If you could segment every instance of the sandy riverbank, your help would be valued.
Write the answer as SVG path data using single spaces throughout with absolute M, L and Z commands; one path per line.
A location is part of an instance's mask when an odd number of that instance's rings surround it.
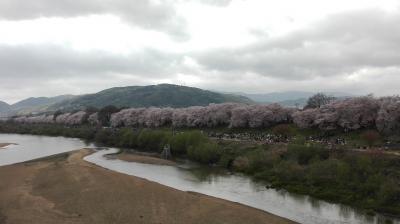
M 130 153 L 126 153 L 124 152 L 119 154 L 109 156 L 112 158 L 117 158 L 117 159 L 129 162 L 135 162 L 148 164 L 163 165 L 168 165 L 172 166 L 177 165 L 174 161 L 162 159 L 160 158 L 142 155 Z
M 3 148 L 7 147 L 7 146 L 15 144 L 16 143 L 0 143 L 0 149 Z
M 56 223 L 67 224 L 74 223 L 84 224 L 95 223 L 143 223 L 184 224 L 188 223 L 199 224 L 208 223 L 212 224 L 223 223 L 239 224 L 246 223 L 266 223 L 273 224 L 294 223 L 283 218 L 255 209 L 235 203 L 199 194 L 179 191 L 153 182 L 107 170 L 88 163 L 82 159 L 85 155 L 89 154 L 90 150 L 85 149 L 77 151 L 30 162 L 8 166 L 0 167 L 0 219 L 0 223 L 11 223 L 15 224 L 30 223 L 37 224 Z

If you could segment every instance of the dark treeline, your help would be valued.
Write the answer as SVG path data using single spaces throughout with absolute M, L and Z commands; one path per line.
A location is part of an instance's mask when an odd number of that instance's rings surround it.
M 231 170 L 245 173 L 260 180 L 268 181 L 273 188 L 283 188 L 290 191 L 314 196 L 323 199 L 335 202 L 339 202 L 374 211 L 400 215 L 400 158 L 379 151 L 369 152 L 360 152 L 350 151 L 338 148 L 334 150 L 328 149 L 323 145 L 315 143 L 305 142 L 303 138 L 295 138 L 286 145 L 272 145 L 248 143 L 231 141 L 216 141 L 209 138 L 202 131 L 196 130 L 147 129 L 121 128 L 117 129 L 107 128 L 97 128 L 93 126 L 76 126 L 72 127 L 50 124 L 23 124 L 12 122 L 1 122 L 0 127 L 0 133 L 13 133 L 43 135 L 73 137 L 80 138 L 105 145 L 160 153 L 165 145 L 169 144 L 173 156 L 186 157 L 204 164 L 214 164 Z

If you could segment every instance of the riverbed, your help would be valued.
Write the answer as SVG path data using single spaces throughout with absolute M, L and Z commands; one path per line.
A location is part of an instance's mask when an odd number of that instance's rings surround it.
M 266 188 L 267 183 L 256 182 L 246 176 L 227 172 L 207 167 L 190 164 L 184 162 L 174 166 L 128 162 L 116 159 L 107 158 L 103 155 L 115 152 L 119 149 L 112 148 L 107 150 L 101 150 L 84 158 L 89 162 L 114 171 L 142 178 L 183 191 L 195 192 L 243 204 L 301 223 L 314 224 L 344 223 L 377 224 L 390 220 L 395 224 L 400 224 L 400 220 L 381 215 L 369 216 L 362 211 L 347 206 L 325 202 L 311 197 L 289 193 L 285 191 Z M 87 144 L 80 140 L 60 137 L 47 137 L 27 135 L 0 134 L 0 142 L 14 142 L 19 145 L 11 145 L 0 151 L 0 166 L 22 162 L 87 147 L 94 147 L 94 145 Z
M 266 189 L 266 183 L 256 182 L 244 175 L 221 172 L 213 172 L 213 169 L 199 166 L 195 167 L 189 165 L 183 164 L 176 166 L 169 166 L 128 162 L 115 159 L 106 158 L 104 155 L 117 152 L 118 149 L 101 150 L 87 157 L 86 156 L 85 160 L 111 170 L 147 179 L 179 190 L 196 192 L 236 202 L 266 211 L 271 213 L 300 223 L 313 224 L 354 223 L 365 224 L 374 224 L 383 223 L 388 220 L 398 224 L 400 221 L 383 215 L 368 216 L 365 212 L 343 205 L 330 203 L 315 199 L 311 197 L 302 195 L 294 194 L 282 190 Z

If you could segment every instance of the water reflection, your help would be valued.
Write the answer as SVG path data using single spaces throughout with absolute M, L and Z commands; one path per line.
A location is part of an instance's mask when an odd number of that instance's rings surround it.
M 339 206 L 339 215 L 345 218 L 345 219 L 349 219 L 351 214 L 351 210 L 352 212 L 351 208 L 350 210 L 348 206 L 341 206 L 343 205 Z

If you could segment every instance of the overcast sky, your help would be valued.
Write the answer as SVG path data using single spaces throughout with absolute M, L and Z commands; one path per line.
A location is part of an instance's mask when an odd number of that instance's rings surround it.
M 220 91 L 259 93 L 293 90 L 316 91 L 336 91 L 360 94 L 392 95 L 400 93 L 400 0 L 340 0 L 332 1 L 310 0 L 295 1 L 291 0 L 88 0 L 81 1 L 75 0 L 0 0 L 0 100 L 12 103 L 30 96 L 53 96 L 63 94 L 78 94 L 95 92 L 109 87 L 166 83 L 179 84 Z

